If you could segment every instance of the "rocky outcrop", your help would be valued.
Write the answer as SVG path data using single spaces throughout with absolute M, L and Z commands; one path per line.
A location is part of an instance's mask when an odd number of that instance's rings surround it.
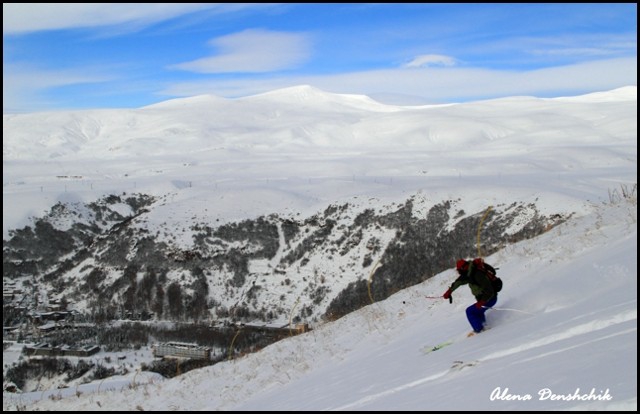
M 198 222 L 184 222 L 184 228 L 173 231 L 190 233 L 188 244 L 147 225 L 145 217 L 153 211 L 158 200 L 150 196 L 138 194 L 129 196 L 109 196 L 88 205 L 56 204 L 46 216 L 34 221 L 33 225 L 11 232 L 9 240 L 3 240 L 3 278 L 27 279 L 63 297 L 81 311 L 96 319 L 124 317 L 193 320 L 223 318 L 238 321 L 261 320 L 297 321 L 339 317 L 371 302 L 383 299 L 399 290 L 418 283 L 450 267 L 456 258 L 476 255 L 476 231 L 482 221 L 482 253 L 488 255 L 513 242 L 533 237 L 566 220 L 564 215 L 543 216 L 532 203 L 496 206 L 490 211 L 464 211 L 458 207 L 460 200 L 445 200 L 423 211 L 416 211 L 414 195 L 398 205 L 374 209 L 348 204 L 330 205 L 325 210 L 307 218 L 297 219 L 276 214 L 220 225 Z

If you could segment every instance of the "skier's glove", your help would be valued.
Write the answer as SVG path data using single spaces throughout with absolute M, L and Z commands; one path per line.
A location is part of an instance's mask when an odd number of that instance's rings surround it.
M 478 301 L 475 305 L 477 309 L 482 309 L 486 303 L 486 301 L 485 301 L 479 300 L 481 301 Z
M 445 299 L 449 299 L 449 302 L 452 303 L 452 295 L 451 297 L 452 292 L 451 289 L 449 289 L 443 294 L 443 298 Z

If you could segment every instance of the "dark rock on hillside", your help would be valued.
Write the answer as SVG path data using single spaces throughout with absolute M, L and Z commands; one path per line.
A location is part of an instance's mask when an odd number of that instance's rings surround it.
M 146 216 L 153 211 L 158 199 L 142 194 L 128 195 L 110 195 L 89 205 L 56 203 L 47 216 L 35 220 L 33 225 L 11 231 L 9 240 L 3 240 L 3 278 L 30 280 L 73 303 L 84 303 L 83 312 L 97 320 L 119 317 L 188 320 L 227 318 L 238 320 L 283 320 L 304 321 L 339 317 L 371 302 L 381 300 L 399 290 L 418 283 L 450 267 L 457 257 L 477 256 L 476 235 L 482 222 L 482 255 L 490 255 L 509 243 L 536 236 L 567 219 L 561 215 L 547 217 L 540 214 L 534 205 L 514 204 L 507 206 L 497 206 L 489 211 L 466 212 L 457 208 L 459 201 L 446 200 L 425 211 L 416 211 L 414 196 L 394 208 L 385 207 L 378 211 L 348 204 L 330 205 L 323 211 L 301 220 L 276 214 L 215 226 L 210 223 L 184 223 L 184 228 L 150 229 L 146 223 Z M 190 242 L 176 241 L 176 234 L 188 234 Z

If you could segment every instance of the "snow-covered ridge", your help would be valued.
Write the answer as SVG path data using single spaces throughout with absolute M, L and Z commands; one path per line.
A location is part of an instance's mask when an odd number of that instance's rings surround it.
M 627 101 L 637 101 L 637 86 L 627 86 L 604 92 L 597 92 L 575 97 L 565 97 L 553 98 L 562 101 L 589 102 L 604 102 Z
M 196 153 L 213 148 L 291 151 L 307 151 L 317 148 L 339 148 L 359 151 L 363 148 L 441 150 L 459 146 L 480 145 L 498 138 L 507 139 L 510 147 L 529 146 L 532 133 L 539 136 L 566 128 L 577 121 L 598 133 L 628 140 L 629 134 L 621 136 L 616 128 L 617 121 L 635 114 L 637 98 L 635 87 L 571 98 L 545 99 L 503 99 L 445 106 L 400 107 L 381 104 L 365 96 L 328 93 L 309 86 L 297 86 L 240 99 L 227 99 L 206 95 L 172 100 L 134 110 L 118 109 L 59 112 L 3 116 L 3 160 L 87 159 L 140 158 Z M 573 144 L 572 140 L 563 143 L 562 136 L 555 133 L 554 145 Z M 623 106 L 599 107 L 602 102 L 617 103 Z M 612 121 L 604 124 L 598 121 L 604 116 Z M 593 105 L 592 109 L 584 110 L 583 105 Z
M 244 98 L 239 98 L 239 100 L 257 102 L 278 102 L 290 105 L 305 105 L 309 107 L 320 107 L 324 105 L 337 105 L 341 108 L 348 108 L 376 112 L 393 112 L 401 110 L 400 106 L 389 105 L 378 102 L 365 95 L 330 93 L 308 85 L 300 85 L 276 90 Z
M 187 107 L 197 105 L 216 105 L 230 100 L 226 98 L 210 94 L 202 94 L 204 95 L 199 95 L 181 98 L 176 98 L 145 106 L 141 108 L 142 110 L 149 109 L 160 109 L 164 108 L 173 109 L 181 107 Z

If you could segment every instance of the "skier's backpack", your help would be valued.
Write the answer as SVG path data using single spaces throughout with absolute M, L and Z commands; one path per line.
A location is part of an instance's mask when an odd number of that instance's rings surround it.
M 485 263 L 482 258 L 477 258 L 473 260 L 473 267 L 483 272 L 491 282 L 493 290 L 497 293 L 501 291 L 503 286 L 503 282 L 500 278 L 496 276 L 496 269 L 489 265 Z

